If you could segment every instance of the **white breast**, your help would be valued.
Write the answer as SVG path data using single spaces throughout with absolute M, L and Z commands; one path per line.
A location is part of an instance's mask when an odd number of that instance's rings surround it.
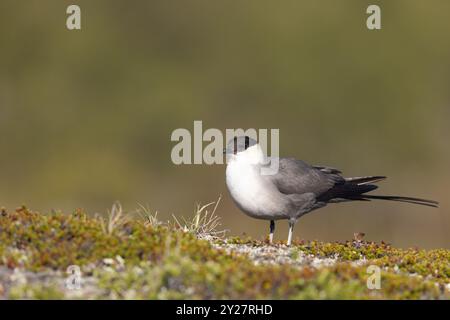
M 232 161 L 227 165 L 226 174 L 226 183 L 232 197 L 241 210 L 252 217 L 264 219 L 276 219 L 283 218 L 287 212 L 282 212 L 282 208 L 286 201 L 274 186 L 260 175 L 259 166 L 239 161 Z

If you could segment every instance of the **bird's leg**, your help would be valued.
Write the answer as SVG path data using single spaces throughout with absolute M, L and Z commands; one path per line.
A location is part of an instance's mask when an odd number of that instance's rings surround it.
M 294 227 L 296 220 L 294 219 L 289 219 L 289 231 L 287 245 L 290 246 L 292 242 L 293 232 Z
M 271 245 L 273 242 L 273 238 L 275 227 L 275 222 L 274 220 L 270 220 L 270 228 L 269 241 Z

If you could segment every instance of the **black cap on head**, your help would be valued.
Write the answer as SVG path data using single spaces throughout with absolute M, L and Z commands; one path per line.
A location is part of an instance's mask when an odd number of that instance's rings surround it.
M 257 144 L 257 141 L 253 139 L 248 136 L 237 136 L 232 139 L 228 142 L 227 146 L 224 150 L 224 153 L 229 154 L 236 154 L 243 151 L 256 144 Z

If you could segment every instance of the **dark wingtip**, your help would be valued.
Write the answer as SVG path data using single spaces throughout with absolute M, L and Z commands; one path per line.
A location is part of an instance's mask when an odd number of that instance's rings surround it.
M 345 180 L 349 183 L 361 185 L 370 184 L 378 182 L 387 178 L 386 176 L 365 176 L 361 177 L 353 177 L 345 178 Z

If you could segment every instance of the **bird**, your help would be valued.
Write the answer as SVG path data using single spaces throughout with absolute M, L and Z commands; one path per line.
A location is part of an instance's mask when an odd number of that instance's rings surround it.
M 227 158 L 226 175 L 226 184 L 231 197 L 239 209 L 252 218 L 270 220 L 269 233 L 269 243 L 272 244 L 275 228 L 275 220 L 288 220 L 289 230 L 287 242 L 288 247 L 292 244 L 293 230 L 298 219 L 304 215 L 333 203 L 360 201 L 383 200 L 403 202 L 438 208 L 439 203 L 435 201 L 412 197 L 376 195 L 368 193 L 378 188 L 376 183 L 387 178 L 384 176 L 372 176 L 344 177 L 341 171 L 333 167 L 309 164 L 304 161 L 293 158 L 277 158 L 279 165 L 278 171 L 273 174 L 261 174 L 262 169 L 269 166 L 274 157 L 266 157 L 260 144 L 253 138 L 240 135 L 230 139 L 223 151 Z

